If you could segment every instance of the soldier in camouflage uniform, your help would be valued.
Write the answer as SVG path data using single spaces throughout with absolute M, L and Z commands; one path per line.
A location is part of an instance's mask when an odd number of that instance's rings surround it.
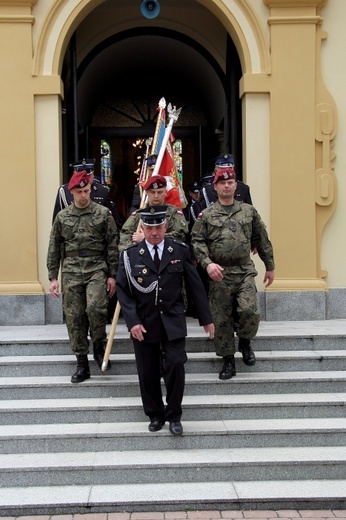
M 260 318 L 258 310 L 255 277 L 258 274 L 250 257 L 251 249 L 256 248 L 258 253 L 266 268 L 264 283 L 267 287 L 274 281 L 274 264 L 273 249 L 263 221 L 253 206 L 233 200 L 237 184 L 234 168 L 226 168 L 217 172 L 213 182 L 218 195 L 218 201 L 200 213 L 192 231 L 192 244 L 196 258 L 209 275 L 210 283 L 209 299 L 215 327 L 215 346 L 216 354 L 223 357 L 224 364 L 219 374 L 219 379 L 229 379 L 236 374 L 234 355 L 236 350 L 232 312 L 233 301 L 236 300 L 236 306 L 239 317 L 239 328 L 237 332 L 239 339 L 238 348 L 241 353 L 245 364 L 251 366 L 257 361 L 249 341 L 257 334 Z
M 69 166 L 73 168 L 73 172 L 86 171 L 89 176 L 91 188 L 91 200 L 92 200 L 108 208 L 111 212 L 119 230 L 121 228 L 122 222 L 115 202 L 110 199 L 110 190 L 108 186 L 101 184 L 99 180 L 94 177 L 94 167 L 95 159 L 84 159 L 71 164 Z M 68 184 L 64 184 L 59 189 L 56 198 L 53 213 L 52 224 L 54 221 L 57 213 L 73 202 L 73 197 L 68 188 Z
M 69 183 L 69 188 L 75 201 L 57 214 L 51 231 L 47 259 L 47 264 L 50 283 L 50 293 L 59 298 L 59 288 L 58 277 L 62 247 L 64 251 L 62 266 L 62 278 L 64 290 L 63 305 L 71 347 L 77 358 L 77 370 L 71 379 L 71 383 L 78 383 L 90 378 L 90 372 L 87 355 L 89 350 L 88 331 L 90 325 L 90 334 L 93 344 L 93 355 L 101 369 L 102 365 L 107 337 L 106 332 L 108 299 L 115 293 L 115 281 L 118 263 L 118 231 L 111 213 L 107 208 L 91 200 L 90 195 L 91 190 L 90 179 L 85 170 L 73 174 Z
M 177 238 L 184 242 L 188 231 L 188 225 L 181 209 L 176 206 L 168 204 L 166 217 L 167 229 L 166 236 L 172 238 Z M 144 239 L 144 235 L 141 231 L 137 231 L 140 223 L 140 214 L 135 210 L 126 221 L 123 226 L 120 233 L 119 248 L 120 252 L 133 243 L 138 243 Z M 165 204 L 165 199 L 167 182 L 163 176 L 156 175 L 150 177 L 143 187 L 147 194 L 148 200 L 147 207 L 152 206 L 161 206 Z

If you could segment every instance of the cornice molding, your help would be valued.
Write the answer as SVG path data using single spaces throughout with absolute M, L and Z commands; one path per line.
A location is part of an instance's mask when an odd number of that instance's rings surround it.
M 322 24 L 323 20 L 323 18 L 319 16 L 284 16 L 280 17 L 272 17 L 268 18 L 268 25 L 283 24 L 312 24 L 317 25 Z
M 264 4 L 269 8 L 274 7 L 285 7 L 283 8 L 292 7 L 315 7 L 319 10 L 327 4 L 328 0 L 263 0 Z
M 34 24 L 35 20 L 35 17 L 30 15 L 25 16 L 23 15 L 0 15 L 0 23 L 27 23 Z
M 33 7 L 39 1 L 37 0 L 0 0 L 0 7 L 4 6 L 9 7 L 24 7 L 22 6 L 29 7 Z

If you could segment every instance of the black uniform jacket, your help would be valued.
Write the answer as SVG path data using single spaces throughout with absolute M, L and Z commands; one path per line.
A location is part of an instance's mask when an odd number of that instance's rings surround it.
M 144 335 L 146 342 L 158 342 L 163 340 L 161 322 L 165 330 L 168 340 L 175 340 L 186 336 L 187 332 L 184 303 L 182 293 L 184 278 L 187 292 L 189 291 L 194 301 L 200 325 L 205 325 L 213 322 L 206 293 L 196 268 L 191 260 L 189 248 L 185 243 L 175 239 L 165 238 L 163 254 L 160 263 L 159 270 L 157 270 L 145 241 L 130 246 L 121 253 L 120 262 L 116 280 L 117 294 L 125 321 L 129 330 L 134 326 L 141 323 L 147 331 Z M 125 269 L 126 253 L 130 264 L 128 274 Z M 149 288 L 153 284 L 151 292 L 142 292 L 143 289 Z

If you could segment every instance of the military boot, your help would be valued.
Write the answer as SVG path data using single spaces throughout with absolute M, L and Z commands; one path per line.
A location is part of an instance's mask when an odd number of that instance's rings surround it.
M 219 379 L 224 380 L 230 379 L 237 374 L 236 373 L 234 354 L 229 356 L 223 356 L 224 364 L 219 374 Z
M 254 353 L 250 344 L 250 340 L 243 338 L 239 338 L 238 350 L 242 353 L 243 361 L 246 365 L 251 366 L 255 365 L 256 361 L 256 358 Z
M 102 368 L 105 350 L 105 343 L 103 340 L 95 342 L 93 348 L 93 355 L 94 359 L 97 363 L 100 369 Z M 111 363 L 109 360 L 106 369 L 108 371 L 111 367 Z
M 89 366 L 88 359 L 87 355 L 77 355 L 77 371 L 72 375 L 71 380 L 72 383 L 79 383 L 84 381 L 85 380 L 90 378 L 90 371 Z

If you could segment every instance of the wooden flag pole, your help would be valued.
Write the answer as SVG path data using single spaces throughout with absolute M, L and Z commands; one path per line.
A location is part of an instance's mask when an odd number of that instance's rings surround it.
M 106 371 L 110 355 L 114 337 L 116 328 L 118 323 L 120 311 L 120 304 L 118 300 L 116 306 L 111 325 L 111 327 L 106 347 L 102 364 L 101 369 L 102 373 Z
M 177 110 L 176 107 L 172 107 L 170 103 L 167 108 L 169 116 L 169 122 L 165 130 L 164 136 L 155 166 L 152 175 L 157 175 L 161 164 L 162 160 L 174 122 L 176 122 L 181 112 L 181 108 Z M 101 369 L 102 373 L 106 371 L 110 355 L 115 333 L 117 325 L 119 319 L 120 309 L 120 304 L 118 300 L 115 310 L 107 343 L 102 364 Z M 141 206 L 142 208 L 145 202 L 145 198 L 142 195 Z M 137 232 L 140 228 L 140 221 L 138 225 Z
M 120 312 L 121 306 L 118 300 L 116 306 L 114 313 L 108 339 L 106 346 L 102 364 L 101 368 L 102 374 L 106 371 L 112 347 L 116 329 L 118 323 Z M 142 166 L 141 176 L 146 177 L 147 175 L 143 175 L 143 169 L 146 170 L 144 164 L 148 155 L 149 147 L 152 141 L 151 138 L 146 141 L 146 154 Z M 146 198 L 144 190 L 141 199 L 140 207 L 142 208 L 145 204 Z M 137 232 L 140 228 L 140 225 L 138 225 Z

